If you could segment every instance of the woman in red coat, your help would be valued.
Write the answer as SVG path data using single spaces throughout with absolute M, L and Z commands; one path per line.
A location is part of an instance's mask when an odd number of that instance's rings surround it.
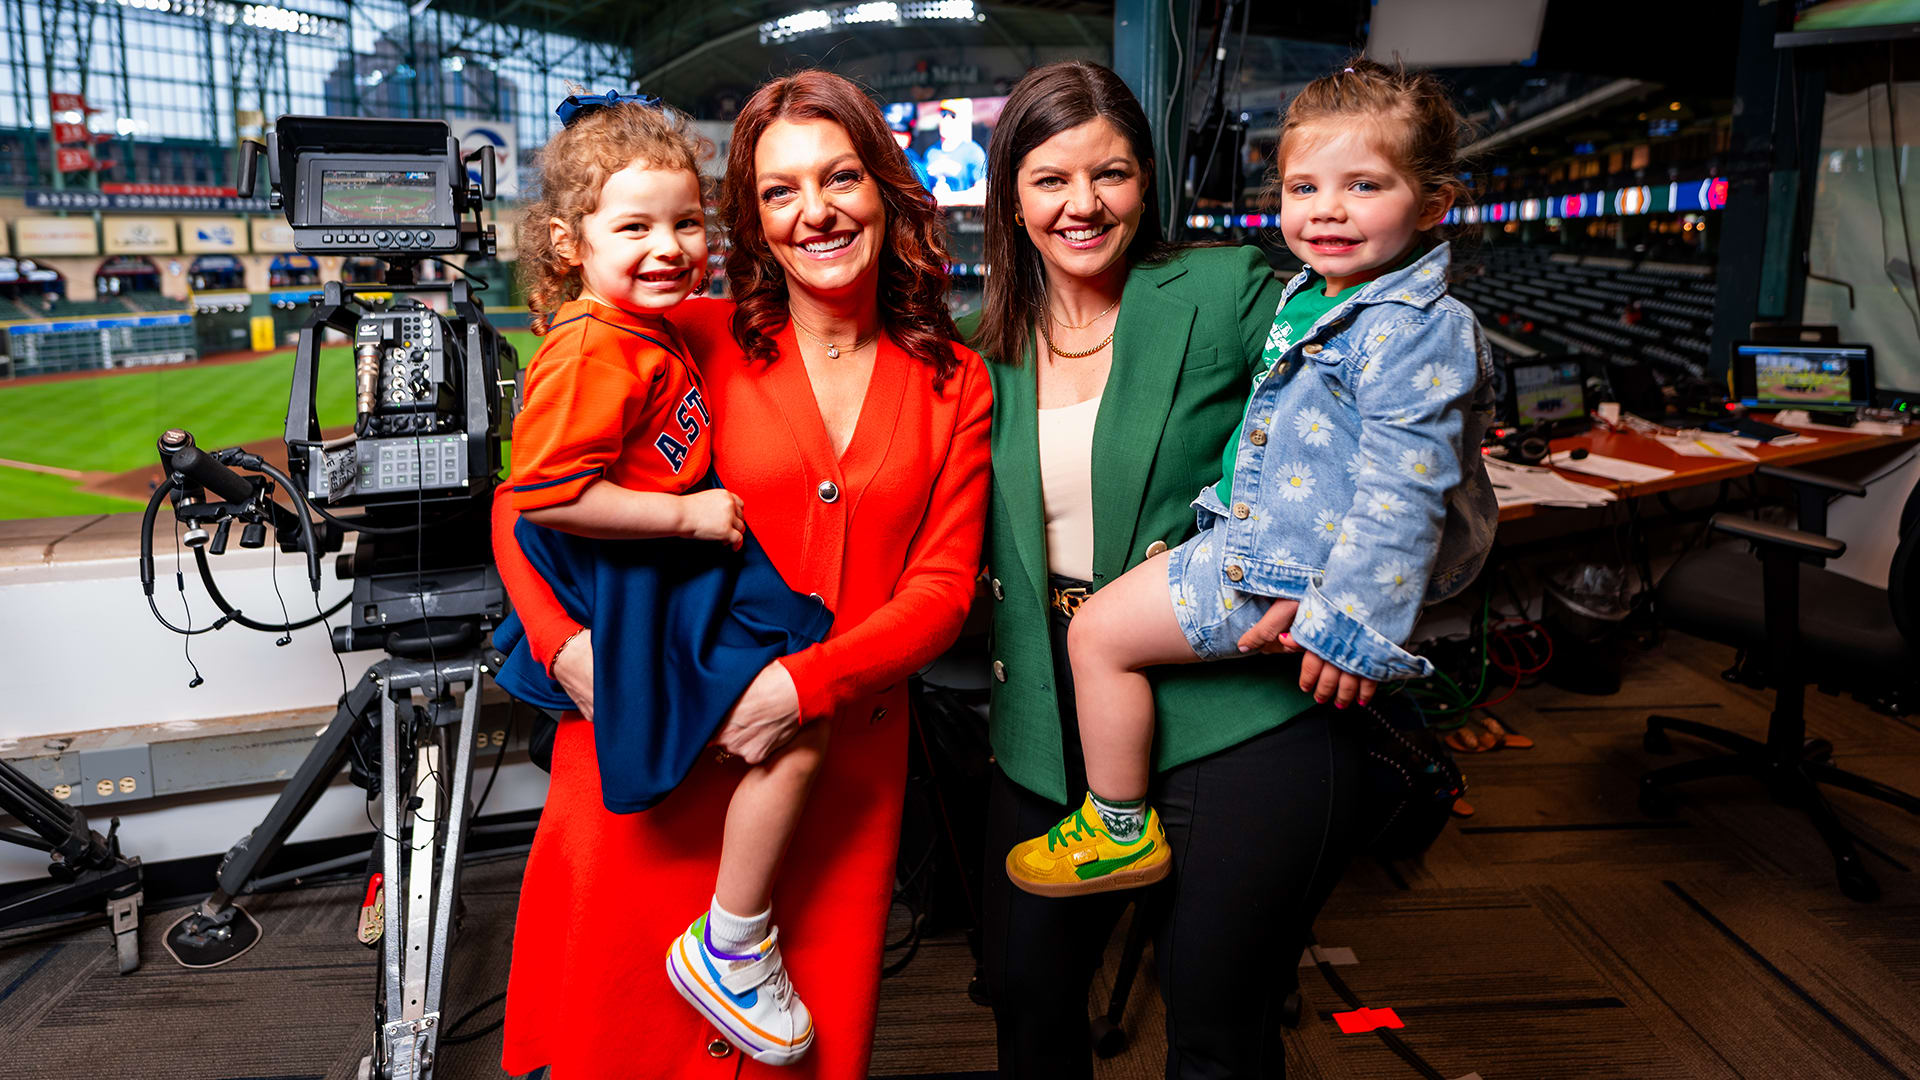
M 727 802 L 743 761 L 757 762 L 814 719 L 832 718 L 832 742 L 774 893 L 787 969 L 805 996 L 816 1023 L 813 1052 L 779 1075 L 857 1079 L 867 1075 L 905 778 L 907 680 L 956 638 L 975 587 L 988 485 L 990 386 L 978 356 L 952 343 L 942 223 L 874 106 L 852 83 L 822 72 L 804 72 L 763 86 L 737 119 L 721 207 L 734 244 L 726 266 L 738 303 L 693 299 L 671 315 L 700 369 L 715 413 L 713 465 L 725 484 L 744 499 L 746 521 L 791 587 L 820 595 L 836 618 L 827 641 L 768 665 L 735 704 L 716 739 L 717 748 L 655 809 L 624 816 L 604 810 L 590 724 L 571 713 L 556 737 L 551 788 L 525 873 L 510 974 L 503 1068 L 516 1075 L 550 1064 L 555 1080 L 731 1074 L 740 1064 L 671 988 L 663 966 L 666 947 L 709 902 Z M 513 512 L 501 504 L 494 520 L 495 555 L 533 647 L 575 699 L 591 712 L 591 648 L 513 542 Z

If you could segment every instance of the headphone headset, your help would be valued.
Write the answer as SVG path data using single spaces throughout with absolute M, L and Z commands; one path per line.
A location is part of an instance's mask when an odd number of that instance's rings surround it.
M 1550 442 L 1545 436 L 1531 433 L 1524 429 L 1510 431 L 1494 440 L 1495 455 L 1511 463 L 1527 466 L 1536 466 L 1548 461 L 1551 455 Z M 1566 459 L 1578 461 L 1590 455 L 1586 448 L 1577 448 L 1563 453 Z

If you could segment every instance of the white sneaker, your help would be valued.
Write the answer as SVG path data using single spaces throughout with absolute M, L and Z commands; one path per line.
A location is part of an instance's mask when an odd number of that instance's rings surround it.
M 813 1042 L 813 1028 L 809 1010 L 794 991 L 779 952 L 777 927 L 753 952 L 737 955 L 715 951 L 707 937 L 705 913 L 672 944 L 667 955 L 668 974 L 678 992 L 743 1053 L 764 1064 L 785 1065 L 802 1058 Z

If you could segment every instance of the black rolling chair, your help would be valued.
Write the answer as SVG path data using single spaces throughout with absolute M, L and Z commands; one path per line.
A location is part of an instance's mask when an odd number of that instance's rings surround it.
M 1841 892 L 1860 902 L 1878 898 L 1879 886 L 1863 867 L 1852 836 L 1824 797 L 1820 785 L 1840 787 L 1920 814 L 1920 799 L 1836 766 L 1830 742 L 1805 737 L 1804 694 L 1807 681 L 1862 692 L 1895 688 L 1920 668 L 1920 485 L 1908 498 L 1899 519 L 1899 541 L 1885 591 L 1824 569 L 1824 560 L 1844 554 L 1845 544 L 1824 536 L 1827 499 L 1834 494 L 1864 496 L 1864 487 L 1795 470 L 1762 466 L 1758 474 L 1787 482 L 1797 490 L 1800 529 L 1789 529 L 1727 514 L 1714 515 L 1710 528 L 1752 542 L 1757 558 L 1734 547 L 1708 548 L 1682 557 L 1659 583 L 1658 600 L 1664 619 L 1677 629 L 1759 654 L 1765 685 L 1775 689 L 1775 705 L 1764 742 L 1713 725 L 1669 716 L 1649 716 L 1644 746 L 1651 753 L 1671 753 L 1668 731 L 1699 737 L 1733 752 L 1651 771 L 1640 778 L 1640 808 L 1655 816 L 1673 812 L 1670 785 L 1713 776 L 1750 775 L 1765 781 L 1776 800 L 1804 811 L 1833 854 Z

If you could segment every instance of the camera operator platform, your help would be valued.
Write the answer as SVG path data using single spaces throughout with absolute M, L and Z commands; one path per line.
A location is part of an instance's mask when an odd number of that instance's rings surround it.
M 441 1028 L 446 961 L 459 915 L 458 878 L 470 810 L 470 776 L 483 677 L 496 669 L 489 633 L 505 614 L 506 596 L 492 563 L 486 520 L 516 395 L 516 355 L 486 317 L 467 280 L 421 285 L 417 266 L 449 255 L 492 256 L 496 237 L 479 219 L 480 204 L 495 197 L 492 148 L 477 150 L 477 184 L 444 121 L 282 116 L 266 145 L 272 206 L 285 212 L 301 253 L 373 256 L 388 262 L 384 283 L 324 286 L 300 334 L 287 415 L 287 470 L 238 449 L 204 453 L 186 431 L 168 431 L 158 445 L 167 476 L 149 501 L 142 540 L 142 585 L 153 603 L 152 526 L 162 500 L 170 496 L 207 592 L 224 614 L 211 627 L 168 627 L 199 634 L 233 623 L 282 635 L 317 622 L 328 627 L 336 653 L 378 648 L 388 653 L 342 693 L 334 717 L 261 824 L 227 851 L 211 895 L 167 931 L 165 947 L 184 967 L 211 967 L 230 962 L 258 942 L 261 927 L 236 903 L 346 764 L 351 780 L 382 801 L 367 904 L 358 937 L 381 953 L 376 1042 L 361 1066 L 362 1077 L 415 1080 L 431 1076 Z M 281 550 L 303 553 L 316 611 L 301 621 L 262 622 L 233 608 L 213 583 L 208 556 L 222 553 L 237 519 L 243 547 L 261 547 L 270 525 Z M 351 434 L 324 440 L 316 409 L 321 344 L 330 329 L 352 342 L 355 420 Z M 320 611 L 321 555 L 340 550 L 347 531 L 358 534 L 354 550 L 335 561 L 352 594 L 328 611 Z M 236 189 L 250 197 L 262 144 L 243 142 Z M 421 301 L 423 293 L 445 296 L 446 314 Z M 275 485 L 295 504 L 291 511 L 273 500 Z M 327 620 L 344 605 L 347 622 L 335 628 Z

